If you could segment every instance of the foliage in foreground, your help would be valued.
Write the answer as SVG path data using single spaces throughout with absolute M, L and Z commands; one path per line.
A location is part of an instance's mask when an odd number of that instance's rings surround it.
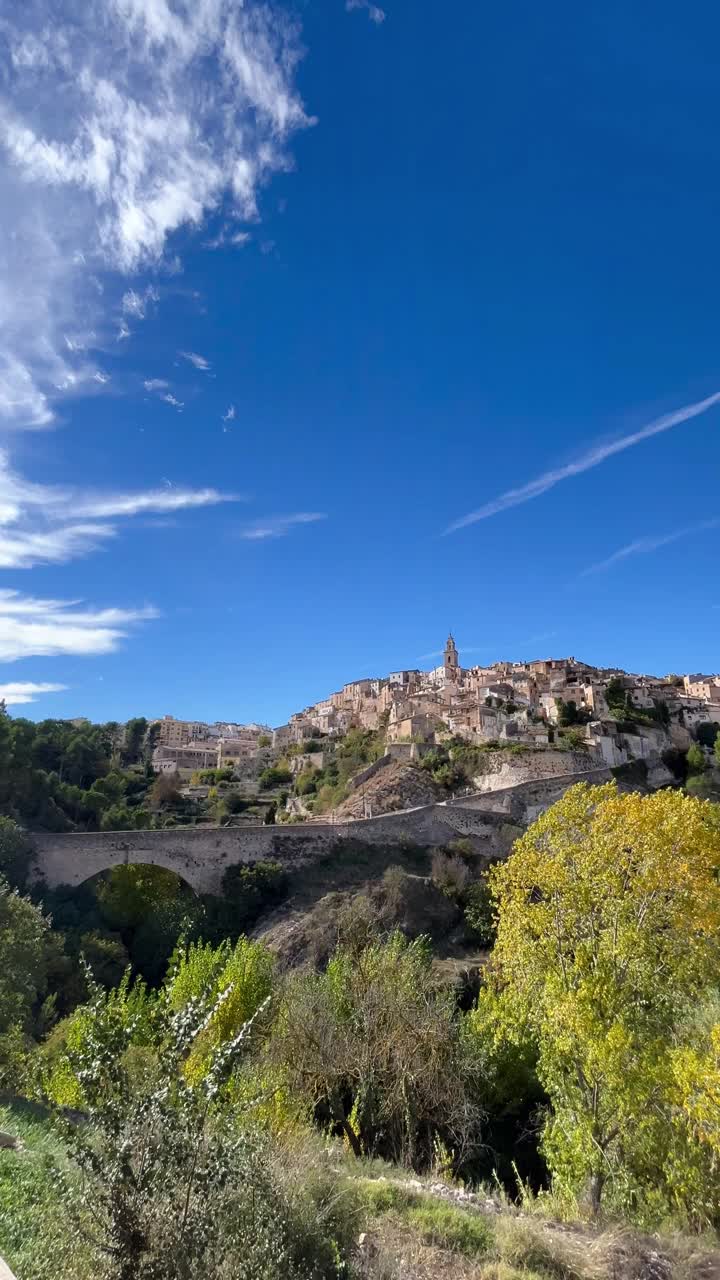
M 498 935 L 491 968 L 493 989 L 482 997 L 473 1024 L 481 1037 L 494 1027 L 498 1036 L 536 1045 L 538 1075 L 551 1100 L 542 1146 L 557 1183 L 576 1196 L 586 1193 L 595 1212 L 606 1192 L 617 1206 L 630 1207 L 639 1195 L 682 1209 L 697 1221 L 720 1221 L 718 1129 L 711 1117 L 717 1086 L 718 1026 L 696 1054 L 682 1044 L 688 1008 L 708 998 L 716 981 L 720 956 L 720 813 L 713 805 L 672 792 L 620 795 L 613 784 L 598 788 L 574 786 L 519 840 L 508 862 L 491 870 L 490 881 L 498 912 Z
M 398 932 L 386 942 L 375 942 L 357 949 L 339 947 L 324 973 L 303 975 L 288 987 L 270 1047 L 293 1093 L 307 1100 L 324 1123 L 337 1127 L 356 1156 L 377 1156 L 422 1168 L 431 1163 L 439 1145 L 447 1149 L 450 1160 L 459 1163 L 478 1142 L 480 1114 L 466 1088 L 460 1025 L 451 992 L 438 986 L 425 938 L 410 943 Z
M 316 1200 L 286 1194 L 268 1137 L 255 1129 L 249 1109 L 230 1108 L 225 1085 L 250 1046 L 264 1003 L 249 1020 L 218 1041 L 206 1031 L 221 1024 L 224 1008 L 234 1000 L 232 984 L 218 990 L 217 973 L 202 985 L 204 994 L 179 1001 L 178 1010 L 167 997 L 156 1001 L 152 1016 L 156 1048 L 151 1069 L 140 1079 L 133 1062 L 138 1020 L 145 1018 L 142 999 L 129 1014 L 132 990 L 127 986 L 125 1002 L 109 997 L 95 985 L 81 1034 L 70 1054 L 82 1090 L 86 1121 L 62 1125 L 70 1165 L 59 1172 L 70 1229 L 81 1251 L 90 1249 L 93 1277 L 106 1280 L 222 1280 L 336 1276 L 354 1230 L 354 1223 L 333 1212 L 323 1188 L 315 1188 Z M 205 1046 L 204 1071 L 200 1076 L 186 1069 L 199 1042 Z M 185 954 L 185 977 L 208 958 Z

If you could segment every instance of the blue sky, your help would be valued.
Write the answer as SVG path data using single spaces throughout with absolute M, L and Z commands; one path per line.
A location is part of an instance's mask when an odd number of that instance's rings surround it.
M 85 0 L 58 6 L 0 4 L 0 682 L 16 714 L 126 718 L 139 713 L 273 722 L 353 678 L 432 662 L 452 627 L 465 663 L 556 654 L 646 671 L 717 670 L 720 424 L 717 286 L 720 269 L 717 45 L 720 17 L 711 6 L 653 5 L 652 21 L 636 6 L 430 4 L 422 0 L 306 0 L 293 6 L 222 0 Z

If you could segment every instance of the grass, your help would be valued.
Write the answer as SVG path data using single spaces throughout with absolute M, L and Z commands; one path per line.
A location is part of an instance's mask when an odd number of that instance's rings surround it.
M 473 1259 L 488 1256 L 493 1249 L 494 1235 L 492 1222 L 479 1214 L 468 1212 L 453 1205 L 394 1183 L 363 1181 L 361 1185 L 361 1198 L 369 1218 L 390 1215 L 396 1223 L 404 1226 L 423 1242 L 441 1249 Z
M 390 1266 L 393 1256 L 410 1263 L 418 1280 L 443 1280 L 446 1275 L 454 1280 L 638 1280 L 642 1277 L 671 1277 L 675 1280 L 703 1280 L 719 1274 L 716 1237 L 702 1239 L 683 1233 L 646 1235 L 625 1225 L 611 1224 L 600 1230 L 583 1223 L 560 1224 L 555 1216 L 541 1217 L 551 1206 L 536 1199 L 529 1214 L 500 1201 L 497 1214 L 487 1214 L 436 1198 L 417 1187 L 383 1179 L 379 1181 L 361 1180 L 359 1187 L 367 1228 L 377 1242 L 378 1270 L 364 1269 L 366 1280 L 391 1280 L 404 1272 Z
M 0 1129 L 21 1139 L 23 1150 L 0 1150 L 0 1254 L 20 1280 L 53 1280 L 61 1275 L 64 1280 L 90 1280 L 97 1274 L 88 1251 L 73 1235 L 58 1194 L 57 1173 L 64 1163 L 60 1144 L 47 1117 L 39 1109 L 26 1104 L 13 1103 L 0 1107 Z
M 446 1250 L 460 1253 L 467 1257 L 474 1258 L 488 1255 L 492 1249 L 494 1237 L 492 1226 L 489 1220 L 477 1214 L 470 1214 L 449 1204 L 433 1202 L 408 1209 L 406 1216 L 407 1223 L 426 1242 Z

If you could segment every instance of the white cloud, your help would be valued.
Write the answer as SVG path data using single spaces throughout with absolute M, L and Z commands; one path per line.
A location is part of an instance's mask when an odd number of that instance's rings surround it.
M 168 388 L 170 384 L 167 380 L 158 378 L 144 380 L 143 387 L 150 392 L 164 390 Z
M 231 404 L 223 415 L 221 415 L 221 420 L 225 423 L 227 423 L 234 420 L 236 416 L 236 411 L 235 406 Z
M 454 532 L 473 523 L 489 518 L 503 511 L 531 500 L 543 494 L 565 480 L 594 468 L 609 458 L 637 444 L 671 429 L 706 412 L 720 402 L 720 391 L 700 401 L 663 416 L 637 431 L 614 441 L 593 446 L 572 463 L 545 472 L 534 480 L 519 488 L 510 490 L 476 510 L 454 522 L 445 530 L 445 534 Z
M 170 485 L 157 489 L 134 492 L 98 492 L 72 487 L 42 485 L 27 481 L 11 468 L 7 454 L 0 450 L 0 568 L 29 568 L 38 564 L 62 563 L 94 551 L 119 532 L 118 527 L 106 521 L 131 518 L 138 515 L 173 513 L 238 500 L 237 495 L 224 494 L 213 488 L 191 489 Z
M 235 247 L 241 247 L 248 243 L 251 239 L 250 233 L 245 231 L 233 231 L 231 227 L 226 224 L 221 228 L 217 234 L 205 242 L 205 247 L 211 249 L 215 249 L 229 245 Z
M 126 291 L 121 300 L 121 308 L 124 314 L 133 316 L 142 320 L 146 314 L 148 303 L 159 301 L 159 292 L 152 286 L 148 286 L 140 293 L 133 289 Z
M 309 123 L 292 80 L 299 52 L 296 28 L 277 6 L 252 0 L 240 7 L 235 0 L 201 0 L 172 7 L 164 0 L 67 0 L 59 16 L 47 0 L 5 7 L 0 55 L 0 322 L 4 350 L 0 363 L 0 419 L 15 427 L 49 427 L 64 396 L 88 392 L 96 371 L 91 356 L 66 345 L 64 336 L 87 324 L 104 344 L 121 295 L 124 312 L 115 336 L 119 341 L 131 336 L 125 316 L 141 317 L 151 296 L 145 287 L 120 278 L 162 265 L 169 237 L 178 229 L 197 227 L 222 205 L 229 227 L 257 218 L 258 190 L 273 173 L 288 166 L 286 147 L 291 133 Z
M 160 396 L 160 399 L 181 411 L 184 406 L 184 402 L 179 401 L 173 394 L 169 392 Z
M 150 606 L 134 610 L 81 608 L 81 602 L 29 597 L 12 590 L 0 590 L 0 661 L 12 661 L 32 656 L 55 656 L 62 655 L 85 656 L 108 653 L 116 649 L 131 627 L 138 623 L 159 616 L 156 610 Z
M 697 524 L 679 529 L 668 534 L 656 536 L 646 536 L 636 540 L 620 549 L 604 560 L 585 569 L 580 576 L 585 576 L 608 569 L 629 557 L 640 554 L 647 554 L 686 537 L 705 531 L 720 527 L 720 519 L 711 519 Z
M 102 542 L 115 535 L 116 530 L 108 525 L 70 525 L 45 531 L 11 532 L 0 530 L 0 568 L 29 569 L 38 564 L 62 563 L 88 554 L 98 548 Z
M 195 352 L 179 351 L 178 354 L 184 359 L 192 364 L 197 370 L 208 371 L 211 367 L 210 362 L 203 356 Z
M 133 516 L 143 513 L 162 513 L 202 507 L 238 500 L 237 495 L 223 494 L 213 488 L 194 490 L 171 487 L 131 494 L 86 495 L 77 497 L 73 504 L 73 510 L 82 516 L 103 518 L 117 516 Z
M 370 0 L 346 0 L 346 10 L 349 12 L 356 10 L 366 10 L 371 21 L 377 25 L 381 24 L 385 21 L 386 15 L 384 11 Z
M 33 682 L 13 682 L 0 685 L 0 698 L 7 706 L 32 703 L 36 701 L 39 695 L 66 691 L 68 686 L 62 684 L 43 682 L 39 683 Z
M 313 523 L 328 518 L 324 513 L 294 513 L 296 514 L 267 517 L 254 523 L 241 531 L 241 537 L 250 540 L 261 540 L 280 537 L 289 533 L 292 527 L 301 524 Z

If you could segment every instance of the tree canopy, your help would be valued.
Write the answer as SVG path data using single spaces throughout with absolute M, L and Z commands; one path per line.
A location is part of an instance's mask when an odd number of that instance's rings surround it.
M 720 811 L 711 804 L 667 790 L 648 796 L 618 793 L 614 784 L 598 787 L 574 786 L 519 839 L 508 862 L 491 870 L 490 883 L 497 910 L 498 932 L 491 968 L 493 994 L 510 1038 L 531 1038 L 538 1050 L 538 1075 L 553 1104 L 544 1132 L 544 1151 L 557 1180 L 576 1191 L 585 1186 L 596 1209 L 607 1181 L 626 1176 L 631 1168 L 641 1177 L 646 1145 L 658 1144 L 658 1116 L 669 1123 L 671 1104 L 669 1044 L 693 1000 L 700 998 L 717 975 L 720 958 Z

